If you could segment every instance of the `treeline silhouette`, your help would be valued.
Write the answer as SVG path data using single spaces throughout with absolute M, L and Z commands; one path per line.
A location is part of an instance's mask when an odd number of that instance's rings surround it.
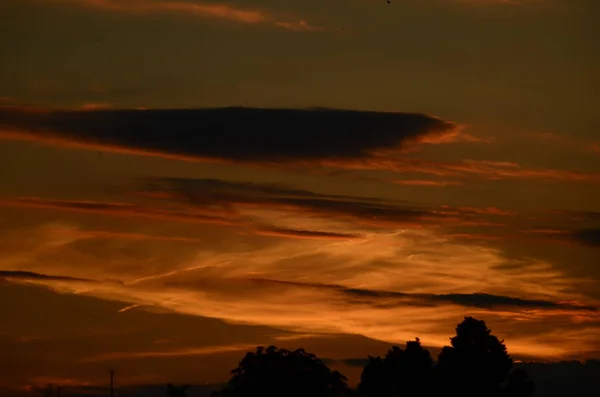
M 435 362 L 428 350 L 423 347 L 419 339 L 407 342 L 404 349 L 394 346 L 382 357 L 369 357 L 363 369 L 357 390 L 351 390 L 347 383 L 347 378 L 337 371 L 331 370 L 322 360 L 300 348 L 293 351 L 278 349 L 274 346 L 257 348 L 256 352 L 248 353 L 231 373 L 231 378 L 224 388 L 213 392 L 212 397 L 410 397 L 441 396 L 482 397 L 532 397 L 535 388 L 525 369 L 516 369 L 504 343 L 491 333 L 485 322 L 471 317 L 466 317 L 456 328 L 456 335 L 450 338 L 450 345 L 443 348 Z M 168 385 L 169 397 L 185 397 L 185 388 Z

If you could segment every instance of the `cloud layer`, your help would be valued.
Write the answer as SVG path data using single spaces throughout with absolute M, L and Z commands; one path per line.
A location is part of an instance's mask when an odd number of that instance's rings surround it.
M 151 152 L 185 158 L 206 158 L 233 161 L 268 162 L 284 162 L 325 159 L 362 159 L 371 157 L 373 152 L 400 149 L 403 143 L 424 136 L 449 132 L 454 128 L 453 124 L 421 114 L 364 112 L 326 109 L 306 109 L 302 110 L 241 108 L 218 108 L 214 109 L 62 111 L 45 111 L 35 112 L 15 110 L 0 110 L 1 129 L 6 132 L 2 136 L 9 137 L 10 130 L 23 135 L 30 134 L 31 138 L 51 141 L 55 140 L 87 145 L 95 145 Z
M 396 184 L 430 186 L 456 185 L 462 182 L 457 179 L 472 178 L 493 180 L 510 179 L 599 182 L 600 174 L 573 170 L 528 168 L 511 161 L 473 160 L 438 161 L 409 156 L 408 150 L 418 144 L 445 144 L 462 141 L 465 135 L 456 124 L 423 114 L 321 109 L 269 109 L 232 107 L 228 108 L 127 110 L 110 109 L 61 111 L 6 108 L 0 109 L 0 139 L 34 141 L 59 146 L 138 155 L 155 156 L 186 161 L 222 162 L 284 167 L 299 167 L 310 172 L 325 168 L 361 171 L 388 171 L 407 174 L 427 174 L 439 177 L 450 177 L 453 181 L 409 181 L 395 178 L 388 181 Z
M 85 243 L 74 234 L 69 241 L 44 245 L 42 236 L 37 240 L 41 247 L 27 249 L 32 255 L 16 264 L 25 274 L 8 269 L 1 274 L 13 276 L 12 281 L 41 284 L 65 293 L 82 294 L 124 302 L 119 311 L 123 316 L 133 311 L 159 308 L 197 316 L 218 318 L 233 323 L 271 326 L 297 332 L 345 334 L 356 334 L 397 344 L 418 335 L 429 345 L 440 346 L 447 342 L 448 331 L 466 313 L 482 317 L 492 322 L 498 333 L 505 336 L 512 352 L 543 357 L 563 357 L 573 351 L 592 351 L 597 348 L 591 339 L 574 334 L 582 330 L 594 333 L 600 326 L 596 302 L 574 291 L 579 281 L 563 274 L 542 261 L 509 259 L 496 249 L 455 242 L 430 229 L 399 229 L 394 232 L 387 230 L 351 239 L 285 239 L 255 244 L 252 237 L 245 237 L 219 248 L 211 245 L 185 248 L 187 254 L 174 257 L 171 242 L 146 246 L 144 254 L 160 257 L 159 268 L 135 256 L 135 240 L 120 241 L 114 254 L 107 249 L 103 258 L 95 258 L 96 246 Z M 81 265 L 71 270 L 62 264 L 76 261 Z M 6 263 L 11 264 L 14 253 L 6 252 Z M 57 239 L 55 233 L 48 229 L 48 239 Z M 546 327 L 548 323 L 559 324 L 561 328 Z M 512 333 L 518 323 L 521 331 Z M 121 282 L 104 282 L 107 278 Z
M 201 2 L 185 0 L 176 1 L 156 0 L 129 0 L 125 1 L 111 0 L 54 0 L 54 2 L 93 8 L 111 12 L 126 13 L 134 15 L 157 14 L 169 13 L 185 17 L 196 17 L 208 19 L 215 19 L 250 25 L 269 25 L 280 28 L 295 31 L 320 31 L 319 27 L 312 26 L 306 20 L 282 20 L 266 10 L 243 8 L 228 4 L 209 2 Z

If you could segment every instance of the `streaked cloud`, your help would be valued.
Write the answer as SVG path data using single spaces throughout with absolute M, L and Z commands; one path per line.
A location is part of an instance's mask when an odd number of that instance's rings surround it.
M 427 160 L 418 158 L 386 158 L 382 156 L 378 156 L 366 161 L 359 161 L 340 163 L 333 161 L 326 161 L 325 164 L 334 167 L 341 167 L 358 170 L 387 170 L 399 172 L 419 173 L 450 177 L 476 177 L 493 180 L 510 179 L 567 181 L 576 182 L 600 182 L 600 174 L 587 172 L 555 169 L 533 168 L 526 168 L 517 163 L 502 161 L 480 160 L 440 161 Z
M 281 284 L 301 288 L 327 289 L 358 298 L 372 299 L 376 300 L 381 299 L 385 301 L 385 305 L 394 306 L 409 303 L 416 306 L 427 306 L 441 302 L 450 303 L 470 307 L 476 307 L 492 309 L 499 308 L 511 308 L 509 307 L 532 309 L 597 311 L 596 307 L 574 305 L 567 303 L 561 303 L 544 300 L 533 300 L 525 299 L 481 293 L 461 294 L 421 294 L 415 293 L 411 294 L 395 291 L 372 290 L 356 288 L 348 288 L 340 285 L 326 284 L 293 282 L 281 281 L 266 279 L 251 279 L 251 281 L 261 284 L 271 284 L 269 283 Z
M 36 281 L 34 280 L 43 281 L 56 281 L 73 282 L 96 283 L 99 281 L 95 280 L 65 276 L 51 275 L 25 271 L 16 271 L 0 270 L 0 278 L 7 280 L 15 280 Z
M 379 232 L 348 240 L 308 239 L 279 239 L 267 245 L 214 252 L 201 249 L 190 259 L 163 262 L 164 271 L 136 278 L 131 267 L 125 271 L 117 267 L 79 267 L 78 272 L 93 280 L 107 275 L 124 283 L 102 284 L 96 287 L 74 281 L 64 282 L 43 278 L 27 281 L 69 292 L 139 305 L 137 310 L 147 310 L 156 307 L 189 315 L 218 318 L 233 323 L 265 325 L 302 333 L 357 334 L 379 340 L 397 343 L 419 335 L 425 343 L 435 346 L 446 344 L 448 332 L 466 312 L 493 321 L 500 334 L 517 322 L 531 330 L 532 334 L 510 334 L 506 338 L 510 350 L 519 354 L 532 354 L 544 357 L 561 357 L 573 350 L 585 351 L 591 342 L 589 338 L 578 338 L 556 346 L 552 327 L 541 331 L 538 327 L 550 321 L 585 328 L 598 322 L 597 302 L 576 292 L 580 280 L 565 275 L 546 262 L 529 259 L 514 260 L 504 256 L 500 250 L 454 240 L 434 230 L 422 229 L 399 229 Z M 167 354 L 204 354 L 206 351 L 176 350 Z M 62 258 L 69 260 L 68 247 L 64 246 Z M 130 310 L 118 314 L 126 317 Z M 119 258 L 130 262 L 135 259 Z M 20 267 L 34 266 L 23 263 Z
M 59 209 L 65 211 L 69 211 L 87 213 L 95 213 L 113 216 L 132 217 L 139 217 L 153 219 L 195 223 L 207 223 L 228 224 L 227 220 L 218 216 L 207 215 L 203 214 L 193 214 L 181 211 L 171 211 L 158 208 L 152 208 L 140 206 L 132 204 L 104 202 L 64 200 L 57 200 L 37 198 L 17 198 L 0 200 L 0 206 L 5 206 L 46 209 Z
M 401 180 L 391 180 L 392 183 L 400 185 L 411 186 L 429 186 L 436 187 L 451 186 L 460 185 L 463 183 L 458 181 L 428 180 Z
M 432 206 L 419 206 L 406 202 L 364 197 L 318 193 L 286 184 L 244 182 L 215 179 L 171 178 L 156 178 L 146 177 L 137 179 L 135 184 L 131 187 L 136 203 L 59 200 L 40 198 L 16 198 L 0 200 L 0 206 L 23 208 L 34 208 L 113 217 L 117 219 L 128 219 L 152 220 L 194 225 L 213 225 L 234 230 L 236 234 L 301 239 L 341 240 L 360 239 L 370 234 L 397 228 L 410 229 L 435 228 L 444 230 L 454 238 L 486 240 L 512 238 L 509 231 L 491 234 L 483 229 L 507 229 L 511 226 L 519 228 L 516 210 L 492 206 L 480 207 L 467 206 L 453 207 L 448 205 Z M 96 239 L 193 243 L 202 242 L 203 237 L 195 237 L 133 231 L 125 232 L 110 230 L 80 228 L 67 225 L 54 225 L 51 234 L 61 241 Z M 532 236 L 541 233 L 526 229 L 522 231 Z
M 100 355 L 89 358 L 83 361 L 85 362 L 111 361 L 129 359 L 158 358 L 180 357 L 195 356 L 202 356 L 226 352 L 249 351 L 255 349 L 256 345 L 252 344 L 243 344 L 239 345 L 211 346 L 196 347 L 198 348 L 190 347 L 176 350 L 136 352 L 117 352 Z
M 185 17 L 195 17 L 211 19 L 217 19 L 251 25 L 268 25 L 294 31 L 318 31 L 322 28 L 310 25 L 306 20 L 281 20 L 270 11 L 259 9 L 241 8 L 231 4 L 190 1 L 182 0 L 178 1 L 156 0 L 129 0 L 125 1 L 111 0 L 52 0 L 56 3 L 62 3 L 95 8 L 112 12 L 127 13 L 137 15 L 170 13 Z
M 282 228 L 265 228 L 263 229 L 258 229 L 254 232 L 260 235 L 280 237 L 305 238 L 312 239 L 312 238 L 321 239 L 334 239 L 332 240 L 340 239 L 344 240 L 358 238 L 362 236 L 358 234 L 317 231 L 307 230 L 298 230 Z

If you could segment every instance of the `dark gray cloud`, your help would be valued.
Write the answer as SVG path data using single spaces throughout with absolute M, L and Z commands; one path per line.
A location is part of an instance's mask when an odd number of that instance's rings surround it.
M 41 140 L 55 138 L 82 143 L 156 152 L 171 155 L 261 163 L 329 159 L 367 159 L 373 151 L 399 148 L 405 141 L 417 139 L 421 136 L 442 133 L 454 129 L 454 124 L 422 114 L 404 113 L 391 113 L 326 109 L 267 109 L 232 107 L 227 108 L 127 110 L 65 111 L 48 111 L 36 112 L 13 109 L 0 109 L 0 128 L 9 131 L 24 131 Z
M 339 285 L 331 284 L 305 283 L 255 278 L 251 280 L 257 283 L 286 285 L 301 288 L 311 288 L 333 290 L 351 299 L 357 303 L 362 303 L 385 306 L 393 306 L 405 304 L 420 306 L 433 306 L 441 304 L 453 304 L 466 307 L 472 307 L 490 309 L 529 309 L 597 311 L 597 308 L 589 306 L 582 306 L 545 300 L 529 299 L 524 299 L 506 296 L 481 293 L 459 294 L 421 294 L 351 288 Z
M 299 238 L 307 238 L 330 239 L 349 239 L 362 237 L 358 234 L 346 233 L 341 233 L 321 231 L 306 230 L 282 228 L 271 227 L 269 228 L 255 229 L 256 233 L 265 235 L 286 237 Z
M 578 242 L 583 245 L 596 247 L 600 247 L 600 228 L 593 229 L 587 229 L 578 231 L 573 233 L 573 238 Z
M 84 278 L 78 278 L 66 276 L 52 275 L 48 275 L 39 273 L 24 271 L 16 271 L 0 270 L 0 278 L 6 279 L 27 280 L 34 280 L 55 281 L 92 282 L 96 282 L 98 281 Z
M 99 280 L 58 275 L 49 275 L 40 273 L 25 271 L 18 271 L 0 270 L 0 279 L 9 280 L 51 281 L 72 282 L 99 283 L 107 283 L 122 284 L 122 282 L 117 280 Z
M 404 222 L 419 222 L 425 217 L 433 217 L 441 219 L 447 216 L 428 209 L 419 208 L 402 202 L 387 202 L 379 199 L 364 197 L 319 194 L 306 190 L 296 189 L 288 186 L 277 184 L 266 184 L 239 182 L 211 179 L 159 178 L 147 178 L 142 180 L 146 191 L 152 193 L 169 193 L 168 199 L 181 200 L 199 207 L 209 207 L 234 210 L 233 205 L 254 205 L 266 208 L 285 208 L 292 207 L 299 211 L 324 215 L 347 216 L 375 221 Z

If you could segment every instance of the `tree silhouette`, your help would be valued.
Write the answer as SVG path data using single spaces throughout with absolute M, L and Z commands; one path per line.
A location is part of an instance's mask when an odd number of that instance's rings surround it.
M 373 397 L 427 396 L 431 394 L 431 388 L 433 361 L 429 352 L 421 346 L 420 340 L 416 337 L 416 341 L 408 341 L 404 350 L 396 346 L 392 347 L 383 359 L 379 357 L 369 357 L 369 361 L 363 370 L 359 387 L 360 396 Z
M 336 397 L 348 395 L 348 388 L 345 377 L 336 371 L 331 371 L 325 363 L 312 354 L 307 353 L 302 349 L 290 351 L 271 346 L 267 348 L 258 347 L 255 353 L 248 353 L 240 362 L 238 367 L 232 371 L 232 377 L 223 391 L 214 393 L 215 396 L 232 397 L 279 397 L 283 396 L 290 397 Z
M 530 379 L 526 370 L 522 368 L 515 368 L 512 372 L 508 377 L 505 391 L 506 391 L 505 395 L 509 397 L 532 397 L 535 390 L 534 382 Z
M 386 397 L 394 395 L 391 382 L 387 373 L 384 361 L 381 357 L 375 357 L 369 356 L 367 363 L 363 369 L 358 387 L 359 395 L 366 397 Z
M 485 322 L 471 317 L 466 317 L 456 328 L 456 336 L 451 338 L 451 346 L 444 346 L 438 358 L 438 369 L 440 377 L 440 386 L 443 391 L 464 396 L 496 396 L 500 394 L 502 385 L 514 363 L 508 354 L 504 343 L 491 333 Z
M 186 391 L 188 387 L 187 385 L 179 386 L 174 386 L 173 384 L 169 383 L 167 385 L 167 396 L 170 397 L 186 397 Z

